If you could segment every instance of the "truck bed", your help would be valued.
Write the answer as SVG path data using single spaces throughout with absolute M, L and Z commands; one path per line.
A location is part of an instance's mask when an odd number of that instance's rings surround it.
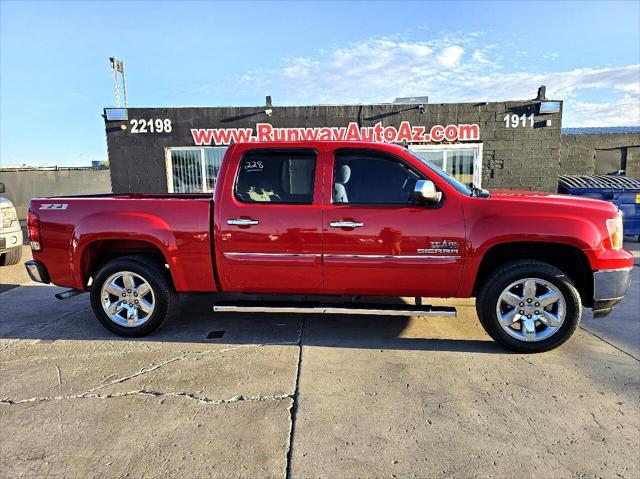
M 51 283 L 82 290 L 87 289 L 87 282 L 99 265 L 99 258 L 104 258 L 125 248 L 130 251 L 161 256 L 169 267 L 176 291 L 216 291 L 211 253 L 212 249 L 210 223 L 211 219 L 212 195 L 208 193 L 196 194 L 107 194 L 36 198 L 31 201 L 30 210 L 39 216 L 42 235 L 42 251 L 34 251 L 34 258 L 48 264 Z

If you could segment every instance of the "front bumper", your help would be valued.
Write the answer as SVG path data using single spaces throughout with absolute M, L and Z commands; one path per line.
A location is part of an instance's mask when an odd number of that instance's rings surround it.
M 3 231 L 0 235 L 0 253 L 3 253 L 8 250 L 14 248 L 22 246 L 23 240 L 22 230 L 18 229 L 18 230 L 9 232 Z
M 593 309 L 594 317 L 603 317 L 608 315 L 616 304 L 622 300 L 628 289 L 630 284 L 631 278 L 632 267 L 625 268 L 595 271 L 593 275 L 594 277 L 594 304 Z
M 36 260 L 29 260 L 24 263 L 28 274 L 31 279 L 36 282 L 45 283 L 50 283 L 50 278 L 47 270 L 45 265 Z

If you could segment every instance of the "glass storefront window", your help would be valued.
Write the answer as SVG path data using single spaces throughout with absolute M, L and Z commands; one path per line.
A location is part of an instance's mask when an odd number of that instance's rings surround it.
M 419 155 L 426 160 L 434 164 L 443 170 L 445 169 L 444 164 L 444 151 L 427 150 L 423 150 L 418 152 Z
M 447 153 L 447 157 L 446 172 L 463 183 L 469 186 L 473 186 L 473 169 L 475 152 L 468 150 L 449 150 Z
M 173 150 L 171 153 L 172 175 L 172 182 L 173 192 L 180 193 L 190 193 L 202 191 L 202 169 L 200 165 L 200 152 L 197 150 Z
M 470 187 L 481 187 L 482 159 L 482 143 L 478 144 L 431 145 L 410 145 L 409 148 L 426 161 L 434 164 L 461 182 Z
M 213 191 L 220 169 L 222 161 L 227 149 L 226 147 L 212 147 L 208 148 L 203 148 L 206 176 L 206 187 L 205 191 Z
M 168 148 L 166 157 L 167 165 L 167 176 L 169 192 L 176 193 L 189 193 L 212 192 L 219 172 L 222 160 L 228 147 L 206 147 L 202 148 L 186 147 L 184 148 Z

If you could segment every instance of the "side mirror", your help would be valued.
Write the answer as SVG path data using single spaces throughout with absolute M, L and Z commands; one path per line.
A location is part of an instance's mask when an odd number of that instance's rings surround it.
M 429 180 L 418 180 L 415 185 L 414 190 L 413 197 L 416 201 L 420 202 L 431 203 L 437 203 L 441 201 L 442 197 L 442 193 L 436 190 L 435 184 Z
M 5 187 L 4 183 L 0 183 L 0 194 L 5 193 Z

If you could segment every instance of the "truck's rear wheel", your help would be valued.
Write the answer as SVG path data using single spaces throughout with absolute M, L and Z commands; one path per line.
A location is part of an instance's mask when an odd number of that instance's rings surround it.
M 139 256 L 128 256 L 111 261 L 101 268 L 95 276 L 91 289 L 91 303 L 94 313 L 103 326 L 118 335 L 128 337 L 139 337 L 147 334 L 156 329 L 168 317 L 172 315 L 176 307 L 178 298 L 166 271 L 151 261 Z
M 529 353 L 548 351 L 561 345 L 571 336 L 579 324 L 582 312 L 580 296 L 572 281 L 560 270 L 546 263 L 538 261 L 517 261 L 504 266 L 491 275 L 482 287 L 477 297 L 476 308 L 481 323 L 489 335 L 500 344 L 516 352 Z

